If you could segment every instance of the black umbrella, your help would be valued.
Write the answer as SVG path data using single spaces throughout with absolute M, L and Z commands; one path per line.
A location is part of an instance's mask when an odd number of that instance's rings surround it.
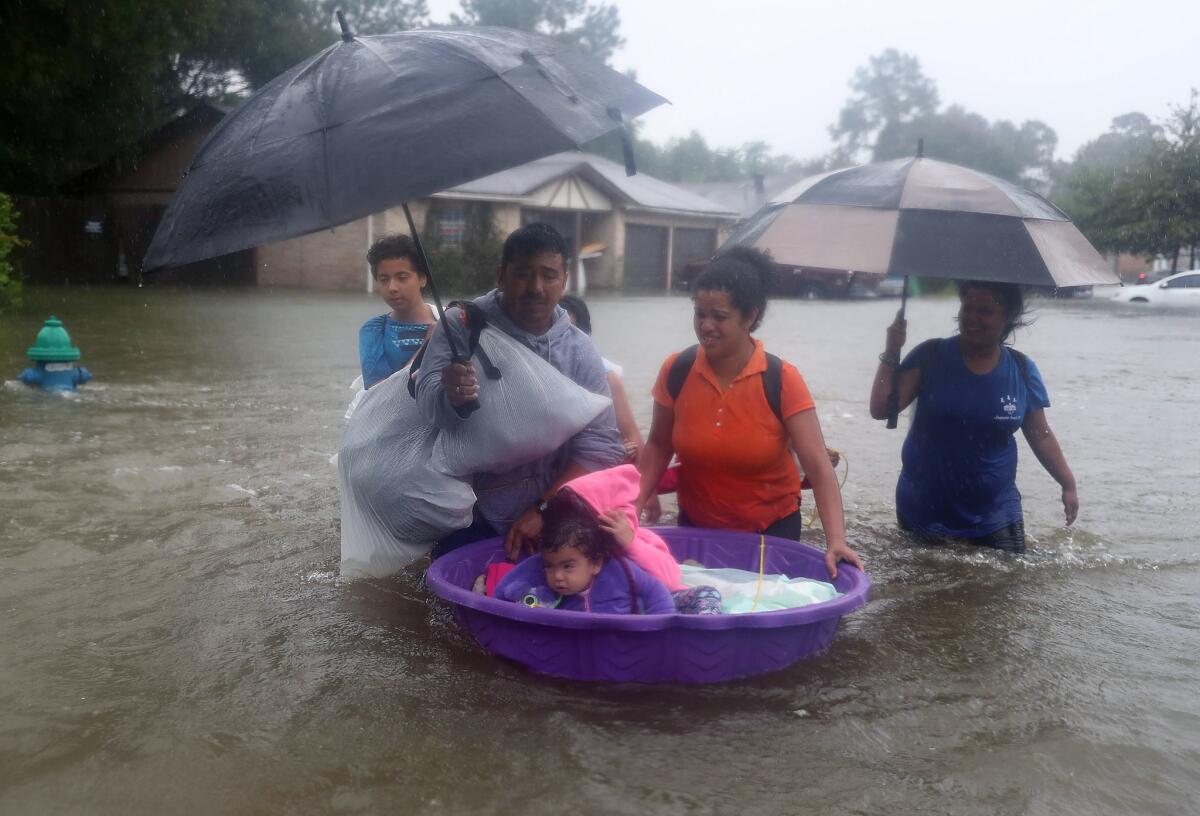
M 622 132 L 627 174 L 635 174 L 631 143 L 623 121 L 667 101 L 629 78 L 548 37 L 502 28 L 424 29 L 379 36 L 355 37 L 338 11 L 343 40 L 280 75 L 226 116 L 199 148 L 156 231 L 143 263 L 144 270 L 183 264 L 329 228 L 402 203 L 417 249 L 425 256 L 407 202 L 552 153 L 573 149 L 617 128 Z M 430 287 L 444 321 L 444 309 L 431 272 Z M 447 331 L 454 359 L 466 359 Z
M 343 22 L 343 40 L 280 75 L 226 116 L 198 150 L 153 237 L 143 269 L 179 265 L 327 228 L 550 154 L 575 148 L 623 125 L 624 121 L 666 101 L 633 80 L 548 37 L 500 28 L 425 29 L 378 36 L 355 37 Z M 632 155 L 626 138 L 626 169 L 632 174 Z
M 904 276 L 901 317 L 905 307 L 909 275 L 1059 287 L 1120 283 L 1119 278 L 1063 212 L 1040 195 L 999 178 L 961 166 L 924 158 L 919 147 L 917 156 L 838 170 L 804 179 L 768 203 L 731 235 L 724 246 L 745 245 L 768 251 L 776 262 L 788 266 L 837 269 Z M 887 427 L 896 426 L 895 388 Z

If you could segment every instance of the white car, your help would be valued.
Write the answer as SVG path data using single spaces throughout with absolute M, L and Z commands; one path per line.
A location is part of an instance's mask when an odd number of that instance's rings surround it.
M 1112 296 L 1112 300 L 1119 302 L 1181 305 L 1190 303 L 1200 307 L 1200 269 L 1173 274 L 1154 283 L 1123 287 Z
M 876 291 L 880 297 L 901 297 L 905 283 L 904 277 L 890 275 L 883 278 L 877 286 Z

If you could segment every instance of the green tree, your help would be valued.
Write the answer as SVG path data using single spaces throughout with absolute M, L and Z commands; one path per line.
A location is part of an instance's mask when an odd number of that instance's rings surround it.
M 919 142 L 923 139 L 925 156 L 968 166 L 1011 181 L 1046 189 L 1054 176 L 1057 135 L 1046 123 L 1030 120 L 1019 125 L 1003 120 L 993 122 L 956 104 L 940 110 L 936 83 L 924 74 L 917 58 L 891 48 L 869 59 L 868 65 L 857 70 L 851 83 L 852 95 L 829 130 L 838 144 L 828 160 L 833 167 L 860 161 L 881 161 L 915 155 Z
M 25 243 L 19 236 L 17 229 L 18 214 L 9 197 L 0 192 L 0 309 L 10 306 L 20 305 L 21 281 L 10 258 L 12 251 Z
M 1155 254 L 1153 230 L 1141 235 L 1132 225 L 1143 220 L 1144 213 L 1133 210 L 1134 186 L 1145 187 L 1137 181 L 1140 167 L 1150 166 L 1163 146 L 1165 132 L 1141 112 L 1132 112 L 1114 118 L 1108 131 L 1080 148 L 1073 161 L 1056 173 L 1051 194 L 1052 200 L 1069 214 L 1092 243 L 1101 251 Z M 1136 199 L 1145 200 L 1145 190 L 1136 194 Z
M 495 284 L 496 271 L 504 240 L 496 226 L 494 209 L 489 203 L 469 202 L 461 205 L 435 205 L 428 213 L 421 234 L 421 242 L 442 295 L 474 296 L 490 290 Z M 441 241 L 441 223 L 448 210 L 461 210 L 465 220 L 461 244 Z
M 1172 107 L 1172 114 L 1163 125 L 1157 125 L 1141 113 L 1132 113 L 1115 118 L 1108 132 L 1082 147 L 1055 193 L 1055 201 L 1068 213 L 1098 250 L 1171 258 L 1175 270 L 1182 249 L 1189 249 L 1193 258 L 1200 247 L 1200 103 L 1194 90 L 1187 105 Z
M 244 32 L 230 25 L 219 31 L 229 41 L 221 43 L 223 51 L 238 55 L 237 68 L 253 89 L 259 87 L 307 56 L 315 54 L 337 41 L 340 30 L 335 20 L 335 11 L 343 11 L 352 30 L 359 35 L 385 34 L 425 26 L 430 22 L 426 0 L 273 0 L 269 3 L 228 0 L 242 5 Z
M 0 6 L 0 115 L 0 188 L 13 192 L 46 193 L 71 176 L 128 148 L 194 101 L 219 99 L 259 86 L 299 60 L 336 41 L 338 35 L 331 19 L 335 0 L 160 0 L 93 0 L 83 3 L 60 0 L 20 0 Z M 353 0 L 346 4 L 354 25 L 362 32 L 423 22 L 426 18 L 424 0 Z
M 1173 181 L 1172 188 L 1175 214 L 1174 225 L 1182 246 L 1187 248 L 1194 268 L 1200 249 L 1200 92 L 1193 88 L 1187 105 L 1173 106 L 1171 115 L 1165 125 L 1171 137 L 1168 171 Z M 1177 252 L 1174 257 L 1173 268 L 1178 264 Z
M 801 160 L 786 154 L 774 154 L 764 141 L 749 142 L 738 148 L 714 148 L 695 130 L 685 137 L 671 139 L 663 146 L 638 137 L 634 124 L 634 150 L 640 172 L 675 183 L 717 182 L 746 180 L 756 175 L 789 174 L 808 175 L 828 168 L 824 158 Z M 618 162 L 623 160 L 620 142 L 615 136 L 607 136 L 587 146 L 587 150 Z
M 850 83 L 852 94 L 841 110 L 837 121 L 829 130 L 836 144 L 834 161 L 854 163 L 874 150 L 881 133 L 935 113 L 940 101 L 935 82 L 924 74 L 916 57 L 894 49 L 889 49 L 869 59 L 868 65 L 858 69 Z
M 1139 112 L 1132 112 L 1113 118 L 1109 131 L 1080 148 L 1075 161 L 1085 164 L 1100 164 L 1117 165 L 1135 161 L 1147 154 L 1154 144 L 1165 136 L 1164 129 L 1159 125 L 1154 124 L 1148 116 Z
M 456 25 L 500 26 L 549 35 L 574 46 L 607 63 L 624 42 L 619 33 L 620 19 L 615 4 L 602 2 L 594 3 L 584 0 L 461 0 L 462 13 L 451 15 L 451 22 Z
M 880 161 L 914 155 L 919 141 L 923 140 L 925 156 L 966 166 L 1015 182 L 1034 187 L 1042 187 L 1049 180 L 1054 162 L 1054 152 L 1057 145 L 1057 136 L 1053 129 L 1040 121 L 1027 121 L 1018 126 L 1006 120 L 992 122 L 957 105 L 951 105 L 943 111 L 924 115 L 914 120 L 887 126 L 880 133 L 871 160 Z
M 710 148 L 705 139 L 696 131 L 692 131 L 687 137 L 673 139 L 668 142 L 663 153 L 663 178 L 675 182 L 725 181 L 738 177 L 740 168 L 736 152 L 729 150 L 721 151 Z

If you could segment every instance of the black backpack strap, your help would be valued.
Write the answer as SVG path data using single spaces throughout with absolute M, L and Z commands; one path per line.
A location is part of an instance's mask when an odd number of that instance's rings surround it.
M 693 345 L 680 353 L 672 364 L 668 372 L 667 383 L 667 390 L 672 400 L 676 400 L 680 393 L 689 373 L 695 362 L 699 346 Z
M 766 369 L 763 374 L 762 384 L 768 404 L 775 416 L 783 423 L 782 408 L 782 360 L 777 355 L 766 353 Z M 688 376 L 695 362 L 699 346 L 693 345 L 680 353 L 672 363 L 667 375 L 667 390 L 673 401 L 677 399 Z
M 762 380 L 765 396 L 772 411 L 782 424 L 784 420 L 782 413 L 782 370 L 783 362 L 778 356 L 766 352 L 766 368 L 763 374 Z
M 1028 370 L 1028 359 L 1026 355 L 1019 351 L 1011 347 L 1008 349 L 1018 368 L 1027 391 L 1030 391 L 1030 380 Z

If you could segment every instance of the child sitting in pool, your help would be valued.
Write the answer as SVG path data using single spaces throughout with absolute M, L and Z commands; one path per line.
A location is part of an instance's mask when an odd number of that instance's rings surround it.
M 529 605 L 579 611 L 625 614 L 662 614 L 675 612 L 674 603 L 665 585 L 651 576 L 625 555 L 614 533 L 631 537 L 627 519 L 617 519 L 619 511 L 600 517 L 572 490 L 564 488 L 549 501 L 544 512 L 541 554 L 526 559 L 504 577 L 496 588 L 496 597 Z
M 641 478 L 635 466 L 624 465 L 582 476 L 567 483 L 547 505 L 544 514 L 541 557 L 528 558 L 502 579 L 496 590 L 496 597 L 561 608 L 624 613 L 632 612 L 653 613 L 681 612 L 714 614 L 720 611 L 720 595 L 710 588 L 689 589 L 682 583 L 680 569 L 665 542 L 652 531 L 639 527 L 633 505 Z

